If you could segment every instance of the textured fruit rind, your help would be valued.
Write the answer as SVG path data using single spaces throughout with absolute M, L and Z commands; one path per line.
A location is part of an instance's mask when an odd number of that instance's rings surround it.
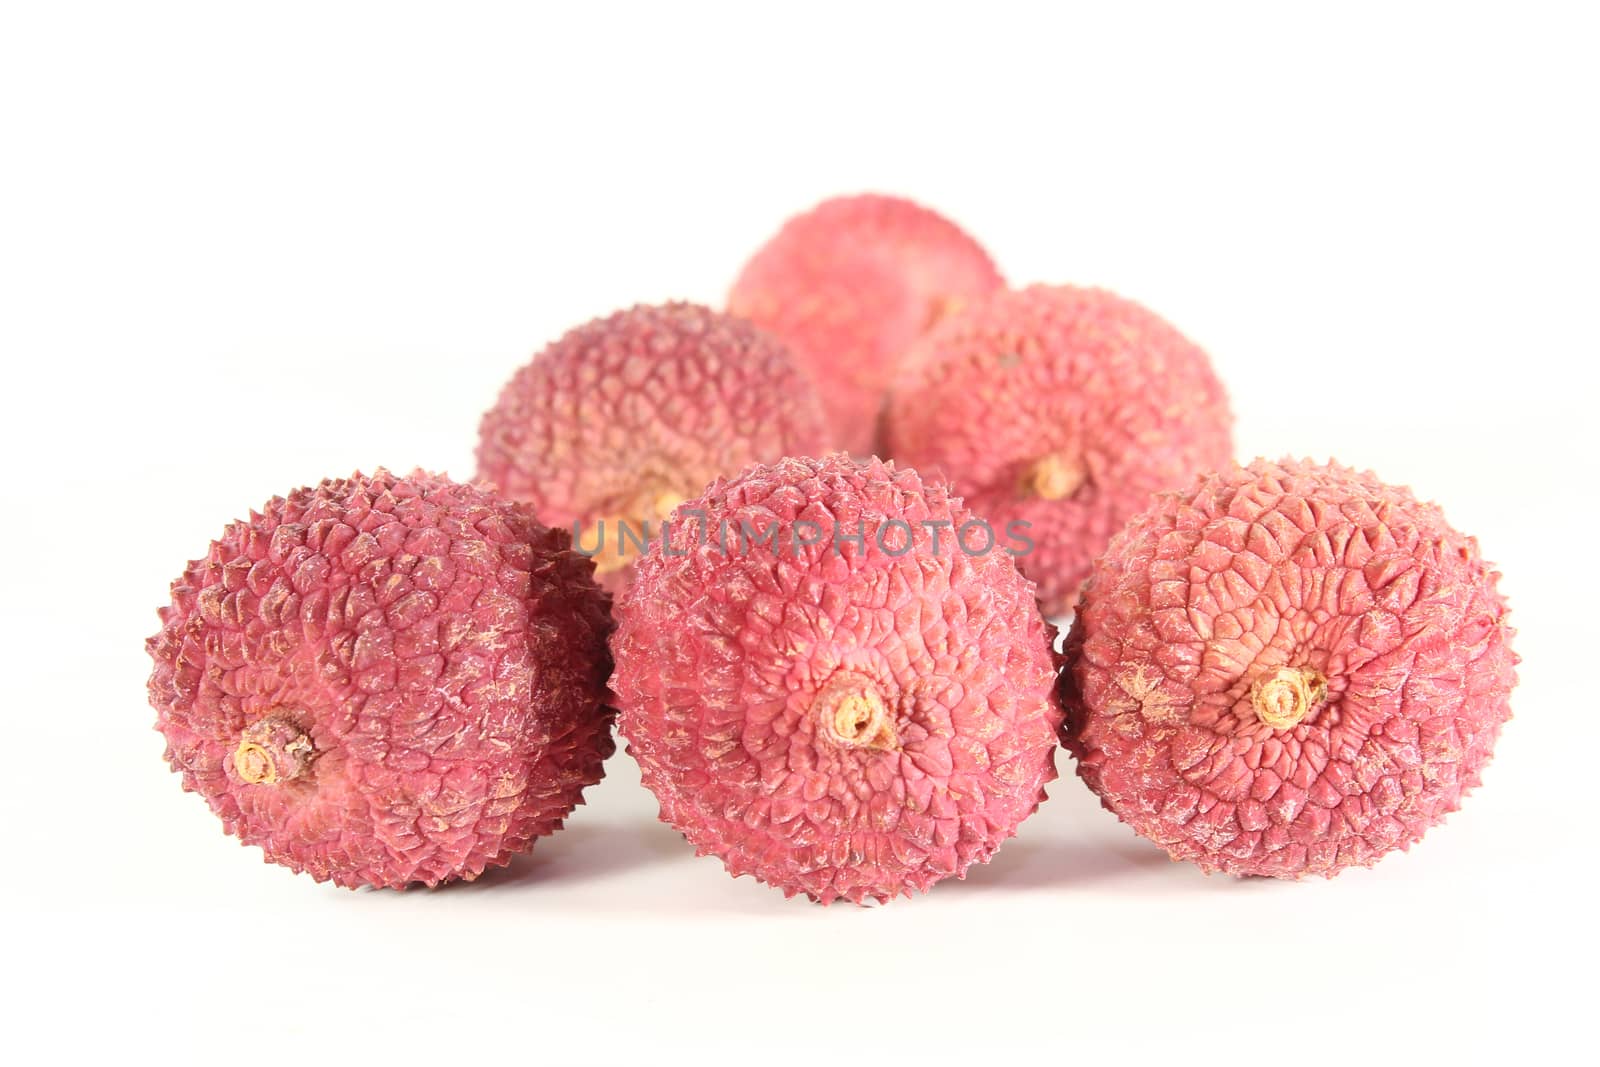
M 962 309 L 935 329 L 909 353 L 889 403 L 885 423 L 886 447 L 894 459 L 946 477 L 971 508 L 999 525 L 1025 521 L 1035 548 L 1019 560 L 1022 571 L 1036 582 L 1047 615 L 1067 613 L 1093 560 L 1127 519 L 1146 505 L 1151 493 L 1180 487 L 1197 474 L 1232 463 L 1231 419 L 1225 392 L 1204 352 L 1143 306 L 1101 290 L 1061 286 L 1034 286 L 995 294 Z M 1054 499 L 1029 488 L 1042 460 L 1054 464 Z
M 1068 717 L 1064 735 L 1083 779 L 1122 820 L 1178 858 L 1239 875 L 1330 875 L 1415 843 L 1475 786 L 1509 711 L 1516 658 L 1495 571 L 1481 558 L 1476 541 L 1451 529 L 1439 509 L 1369 475 L 1335 465 L 1260 461 L 1202 477 L 1187 490 L 1162 494 L 1115 537 L 1087 584 L 1067 644 L 1069 666 L 1061 681 Z M 1304 676 L 1313 680 L 1310 715 L 1285 730 L 1269 726 L 1270 712 L 1255 710 L 1252 687 Z M 1289 706 L 1305 697 L 1305 689 L 1285 696 Z
M 593 563 L 571 550 L 568 534 L 541 526 L 527 507 L 419 470 L 403 479 L 382 470 L 294 491 L 233 524 L 173 584 L 160 631 L 146 643 L 155 665 L 148 686 L 170 763 L 244 844 L 261 846 L 268 860 L 343 886 L 395 887 L 474 878 L 559 827 L 614 749 L 607 703 L 609 598 L 592 580 Z M 287 767 L 293 776 L 242 774 L 234 759 L 243 742 L 280 750 L 308 742 L 313 753 Z
M 834 432 L 833 446 L 864 456 L 873 452 L 880 410 L 899 362 L 913 342 L 942 317 L 1004 285 L 989 255 L 954 222 L 905 199 L 868 194 L 831 199 L 792 219 L 746 264 L 728 296 L 728 308 L 787 341 L 817 386 Z
M 782 343 L 742 320 L 690 303 L 636 306 L 574 328 L 518 370 L 482 421 L 477 455 L 479 476 L 514 498 L 531 503 L 542 522 L 568 530 L 581 522 L 582 544 L 591 551 L 598 543 L 598 522 L 609 520 L 605 538 L 615 539 L 615 520 L 626 519 L 638 534 L 649 521 L 652 532 L 663 515 L 652 510 L 658 501 L 676 502 L 699 493 L 714 477 L 732 474 L 752 463 L 822 450 L 827 435 L 817 394 Z M 608 588 L 623 588 L 628 570 L 605 575 Z
M 704 854 L 719 855 L 729 870 L 817 900 L 881 901 L 911 893 L 987 859 L 1045 797 L 1061 714 L 1052 692 L 1055 663 L 1031 587 L 1001 550 L 973 557 L 951 547 L 952 533 L 972 516 L 941 484 L 875 461 L 859 464 L 840 454 L 823 459 L 786 459 L 716 483 L 677 513 L 686 526 L 681 543 L 655 545 L 619 604 L 615 650 L 619 728 L 668 821 Z M 892 721 L 862 726 L 855 748 L 836 743 L 818 704 L 866 689 Z M 828 533 L 825 541 L 796 548 L 789 532 L 804 521 Z M 909 552 L 900 526 L 878 535 L 890 521 L 903 522 L 913 535 Z M 941 552 L 932 547 L 933 528 L 922 523 L 944 523 Z

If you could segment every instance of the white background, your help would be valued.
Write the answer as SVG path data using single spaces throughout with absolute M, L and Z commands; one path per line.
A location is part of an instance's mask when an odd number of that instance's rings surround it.
M 1586 1044 L 1592 1035 L 1596 601 L 1597 103 L 1593 22 L 1555 9 L 1408 9 L 1345 3 L 1318 17 L 1254 8 L 913 8 L 873 15 L 845 5 L 570 14 L 335 5 L 9 6 L 0 21 L 0 337 L 6 376 L 3 562 L 5 999 L 0 1054 L 88 1052 L 219 1062 L 576 1062 L 807 1061 L 1131 1062 L 1157 1045 L 1169 1062 L 1353 1062 Z M 1503 568 L 1523 661 L 1512 721 L 1482 790 L 1416 850 L 1326 883 L 1235 882 L 1171 863 L 1104 813 L 1070 773 L 991 866 L 884 909 L 820 908 L 726 874 L 661 825 L 625 754 L 564 830 L 500 876 L 442 891 L 350 893 L 291 875 L 237 845 L 165 767 L 144 694 L 146 638 L 172 578 L 232 518 L 288 488 L 380 464 L 469 475 L 477 418 L 518 363 L 570 325 L 629 303 L 683 297 L 718 303 L 741 262 L 786 216 L 828 195 L 869 189 L 909 194 L 953 216 L 985 242 L 1011 279 L 1102 283 L 1149 304 L 1209 350 L 1235 398 L 1241 454 L 1335 456 L 1436 498 Z

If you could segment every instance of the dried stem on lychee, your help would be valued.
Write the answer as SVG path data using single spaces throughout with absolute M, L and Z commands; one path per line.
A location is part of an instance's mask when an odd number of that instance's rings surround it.
M 650 538 L 659 535 L 661 522 L 687 498 L 674 488 L 652 482 L 641 487 L 628 504 L 617 513 L 607 515 L 600 519 L 599 536 L 602 543 L 593 557 L 596 573 L 601 575 L 619 571 L 633 563 L 643 545 L 647 546 Z
M 1274 729 L 1283 730 L 1289 729 L 1306 719 L 1324 701 L 1326 694 L 1326 677 L 1311 667 L 1283 667 L 1255 679 L 1251 689 L 1252 706 L 1260 722 Z
M 936 296 L 929 301 L 928 309 L 923 326 L 923 332 L 930 330 L 939 323 L 961 311 L 968 301 L 956 294 L 945 294 Z
M 240 779 L 248 784 L 274 785 L 299 778 L 309 766 L 315 753 L 311 739 L 293 723 L 285 719 L 273 716 L 259 720 L 245 729 L 233 756 L 234 768 Z
M 818 694 L 813 703 L 813 710 L 822 736 L 841 748 L 891 750 L 900 747 L 893 717 L 877 685 L 871 678 L 853 671 L 840 671 L 833 676 Z
M 1071 454 L 1057 451 L 1041 456 L 1026 467 L 1021 478 L 1022 489 L 1027 494 L 1046 500 L 1059 500 L 1072 496 L 1087 480 L 1087 472 L 1081 460 Z

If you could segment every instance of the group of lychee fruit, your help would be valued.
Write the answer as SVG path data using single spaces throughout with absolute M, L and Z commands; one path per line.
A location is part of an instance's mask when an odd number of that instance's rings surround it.
M 516 372 L 480 425 L 477 481 L 378 470 L 296 490 L 231 524 L 175 582 L 154 638 L 149 693 L 171 766 L 239 838 L 275 862 L 343 886 L 401 887 L 475 878 L 559 828 L 613 751 L 613 718 L 665 820 L 731 871 L 816 900 L 887 901 L 987 861 L 1044 799 L 1060 743 L 1106 808 L 1175 858 L 1236 875 L 1329 876 L 1415 843 L 1476 785 L 1509 710 L 1516 660 L 1496 573 L 1432 505 L 1355 469 L 1303 461 L 1233 463 L 1229 402 L 1205 352 L 1143 306 L 1099 289 L 1006 285 L 985 250 L 949 220 L 903 199 L 871 195 L 834 199 L 792 219 L 743 267 L 723 312 L 688 303 L 633 307 L 574 328 Z M 1063 653 L 1050 620 L 1073 614 Z

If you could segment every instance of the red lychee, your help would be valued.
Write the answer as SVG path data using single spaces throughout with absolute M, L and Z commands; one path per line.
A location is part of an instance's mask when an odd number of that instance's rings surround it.
M 665 539 L 653 545 L 620 603 L 614 643 L 619 726 L 666 821 L 731 871 L 822 902 L 884 900 L 918 891 L 987 859 L 1043 799 L 1062 713 L 1052 694 L 1055 661 L 1030 583 L 1020 575 L 998 537 L 936 482 L 922 480 L 913 470 L 835 456 L 753 467 L 678 508 Z
M 700 492 L 715 477 L 736 472 L 751 463 L 822 450 L 826 436 L 816 394 L 783 345 L 744 321 L 686 302 L 639 306 L 581 325 L 557 340 L 516 373 L 482 421 L 477 455 L 479 475 L 512 497 L 530 502 L 543 523 L 577 532 L 580 550 L 593 553 L 602 582 L 615 591 L 623 587 L 642 543 L 677 502 Z
M 146 643 L 154 664 L 148 690 L 171 765 L 245 844 L 261 846 L 268 860 L 343 886 L 394 887 L 475 878 L 559 827 L 613 750 L 607 701 L 609 598 L 592 580 L 592 564 L 571 549 L 567 533 L 540 525 L 527 507 L 420 470 L 402 479 L 382 470 L 297 490 L 232 525 L 173 584 L 160 631 Z
M 1087 583 L 1067 645 L 1069 665 L 1061 680 L 1069 717 L 1065 733 L 1081 776 L 1119 818 L 1177 858 L 1238 875 L 1331 875 L 1415 843 L 1477 784 L 1501 727 L 1509 719 L 1515 662 L 1505 604 L 1475 541 L 1449 527 L 1439 509 L 1369 475 L 1335 465 L 1261 461 L 1202 477 L 1184 491 L 1163 493 L 1116 536 Z
M 1204 352 L 1142 306 L 1099 289 L 1035 286 L 974 302 L 935 328 L 908 356 L 890 399 L 885 425 L 886 450 L 897 460 L 948 478 L 970 508 L 998 524 L 1025 523 L 1034 547 L 1018 561 L 1024 573 L 1038 584 L 1043 607 L 1050 616 L 1068 612 L 1093 559 L 1128 518 L 1145 506 L 1152 492 L 1178 487 L 1197 474 L 1232 462 L 1231 421 L 1226 396 Z
M 863 456 L 873 451 L 884 396 L 904 353 L 931 325 L 958 308 L 1004 284 L 988 254 L 960 228 L 937 213 L 903 199 L 879 195 L 860 195 L 832 199 L 790 220 L 744 267 L 728 298 L 728 309 L 786 340 L 816 384 L 834 432 L 833 445 Z

